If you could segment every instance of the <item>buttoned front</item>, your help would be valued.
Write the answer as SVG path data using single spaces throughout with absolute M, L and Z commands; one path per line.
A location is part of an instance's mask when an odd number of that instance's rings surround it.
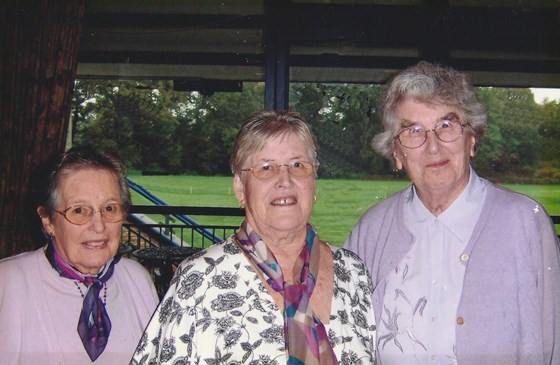
M 465 267 L 464 284 L 460 301 L 450 324 L 455 328 L 457 360 L 460 365 L 493 365 L 498 363 L 539 364 L 560 364 L 558 356 L 558 336 L 554 335 L 560 332 L 560 281 L 558 241 L 549 217 L 544 209 L 531 199 L 496 186 L 484 179 L 477 177 L 487 189 L 487 196 L 468 245 L 454 256 L 455 262 Z M 412 188 L 408 188 L 373 206 L 360 220 L 345 245 L 358 253 L 367 263 L 375 288 L 374 294 L 375 312 L 379 328 L 384 311 L 383 299 L 391 289 L 385 286 L 385 280 L 395 268 L 394 263 L 400 263 L 407 255 L 415 244 L 407 239 L 411 233 L 418 234 L 418 230 L 412 230 L 405 225 L 405 208 Z M 470 321 L 460 326 L 456 321 L 459 316 Z M 460 261 L 463 253 L 469 254 L 468 262 Z M 401 329 L 402 317 L 398 316 L 398 329 Z M 378 328 L 378 338 L 383 335 Z M 549 303 L 543 309 L 542 303 Z M 528 263 L 539 264 L 532 267 Z

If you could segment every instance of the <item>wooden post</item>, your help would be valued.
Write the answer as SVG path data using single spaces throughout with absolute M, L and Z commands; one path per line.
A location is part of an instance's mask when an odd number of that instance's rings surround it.
M 35 248 L 44 244 L 37 230 L 40 226 L 33 203 L 29 202 L 29 187 L 34 170 L 43 162 L 64 151 L 71 105 L 71 96 L 77 68 L 77 58 L 85 4 L 84 0 L 12 0 L 3 2 L 0 6 L 0 21 L 2 31 L 0 37 L 2 48 L 0 56 L 0 152 L 0 258 Z

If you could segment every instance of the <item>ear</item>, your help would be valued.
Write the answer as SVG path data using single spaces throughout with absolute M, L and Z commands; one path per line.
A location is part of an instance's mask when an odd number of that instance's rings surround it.
M 471 136 L 471 145 L 469 154 L 471 158 L 471 159 L 475 157 L 477 151 L 476 142 L 476 138 L 473 136 Z
M 45 211 L 43 206 L 37 208 L 37 213 L 41 219 L 44 231 L 50 236 L 54 236 L 54 227 L 49 216 L 48 216 Z
M 244 203 L 245 202 L 244 191 L 244 184 L 241 178 L 240 174 L 235 174 L 234 177 L 234 190 L 237 198 L 240 203 Z
M 395 161 L 395 166 L 397 169 L 398 170 L 402 170 L 403 168 L 403 163 L 401 159 L 398 155 L 396 151 L 393 152 L 393 157 Z

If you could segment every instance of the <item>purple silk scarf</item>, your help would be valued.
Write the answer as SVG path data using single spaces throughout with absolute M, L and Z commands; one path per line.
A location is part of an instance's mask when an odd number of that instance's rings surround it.
M 61 257 L 53 242 L 54 238 L 49 241 L 47 246 L 46 253 L 47 258 L 54 269 L 58 272 L 61 277 L 79 281 L 87 287 L 87 291 L 84 297 L 83 304 L 78 323 L 77 330 L 86 351 L 92 361 L 96 360 L 104 350 L 107 344 L 111 329 L 111 322 L 100 294 L 105 282 L 112 276 L 114 269 L 114 265 L 120 260 L 120 256 L 118 255 L 101 269 L 97 276 L 85 276 L 74 268 Z
M 284 330 L 288 355 L 287 365 L 328 365 L 339 364 L 330 343 L 324 326 L 312 310 L 310 300 L 316 281 L 319 266 L 320 248 L 321 242 L 316 234 L 315 228 L 308 224 L 307 229 L 306 242 L 295 264 L 293 284 L 286 282 L 281 269 L 273 254 L 254 230 L 244 221 L 236 235 L 239 245 L 249 258 L 264 274 L 268 283 L 275 291 L 283 294 L 284 302 Z

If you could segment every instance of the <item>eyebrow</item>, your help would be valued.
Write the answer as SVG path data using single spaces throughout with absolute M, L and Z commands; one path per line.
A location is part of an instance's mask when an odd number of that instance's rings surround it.
M 279 163 L 276 159 L 270 158 L 262 158 L 260 161 L 260 162 L 265 163 Z M 306 156 L 298 155 L 289 158 L 289 161 L 300 160 L 306 159 L 307 158 Z M 258 164 L 258 161 L 257 162 Z
M 436 119 L 437 123 L 438 123 L 444 120 L 458 120 L 460 119 L 457 113 L 453 112 L 450 112 L 445 115 Z M 422 123 L 413 121 L 406 119 L 402 119 L 402 121 L 400 127 L 403 128 L 407 128 L 415 125 L 419 125 Z

